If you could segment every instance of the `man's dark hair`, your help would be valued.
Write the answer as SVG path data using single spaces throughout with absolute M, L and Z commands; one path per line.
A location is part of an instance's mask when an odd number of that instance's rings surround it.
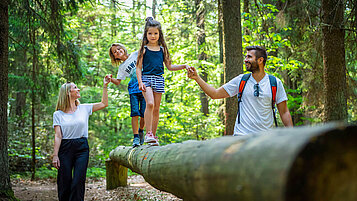
M 257 59 L 261 57 L 263 57 L 264 60 L 263 61 L 264 66 L 265 66 L 267 59 L 267 53 L 265 48 L 260 46 L 249 46 L 245 48 L 247 50 L 245 51 L 255 50 L 255 54 L 256 58 Z

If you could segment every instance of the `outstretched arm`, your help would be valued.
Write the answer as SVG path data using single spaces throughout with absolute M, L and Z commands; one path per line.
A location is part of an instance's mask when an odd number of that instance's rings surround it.
M 111 78 L 111 82 L 115 84 L 115 85 L 119 85 L 120 84 L 122 80 L 114 78 Z M 112 76 L 111 74 L 110 76 Z
M 108 76 L 105 76 L 103 83 L 103 91 L 102 98 L 101 102 L 95 103 L 93 105 L 93 112 L 103 109 L 108 106 L 108 98 L 107 87 L 111 80 L 111 75 L 106 75 Z
M 210 97 L 213 99 L 219 99 L 231 97 L 229 95 L 223 87 L 216 89 L 204 81 L 198 74 L 195 68 L 193 67 L 189 67 L 187 71 L 188 71 L 188 77 L 196 81 L 204 92 Z
M 284 101 L 278 104 L 277 105 L 278 110 L 282 121 L 285 126 L 288 127 L 292 127 L 293 125 L 292 119 L 289 111 L 287 105 L 287 101 Z
M 171 61 L 164 61 L 165 65 L 166 66 L 168 70 L 172 71 L 176 71 L 186 69 L 190 68 L 189 67 L 189 66 L 185 64 L 179 65 L 173 65 L 172 66 Z

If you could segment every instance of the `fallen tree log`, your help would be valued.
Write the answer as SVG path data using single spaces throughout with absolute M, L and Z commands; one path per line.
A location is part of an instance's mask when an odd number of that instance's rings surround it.
M 160 190 L 168 192 L 186 200 L 196 201 L 201 200 L 205 201 L 209 200 L 226 201 L 230 200 L 259 201 L 356 201 L 357 197 L 357 126 L 344 126 L 340 124 L 328 124 L 323 126 L 313 127 L 281 128 L 258 134 L 241 137 L 228 136 L 206 141 L 189 141 L 182 143 L 156 147 L 150 146 L 142 146 L 135 148 L 120 146 L 110 153 L 110 159 L 142 175 L 148 183 Z

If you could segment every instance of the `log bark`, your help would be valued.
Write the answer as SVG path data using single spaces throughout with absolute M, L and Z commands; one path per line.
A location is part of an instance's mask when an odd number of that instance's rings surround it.
M 357 126 L 345 126 L 341 124 L 336 123 L 313 127 L 285 128 L 275 129 L 262 133 L 241 137 L 226 136 L 212 140 L 202 141 L 189 141 L 178 144 L 171 144 L 159 147 L 143 146 L 136 148 L 120 146 L 110 153 L 110 159 L 144 176 L 145 180 L 157 189 L 171 193 L 185 200 L 240 200 L 259 201 L 263 200 L 286 201 L 313 201 L 317 200 L 332 201 L 342 200 L 347 201 L 357 200 L 357 143 Z

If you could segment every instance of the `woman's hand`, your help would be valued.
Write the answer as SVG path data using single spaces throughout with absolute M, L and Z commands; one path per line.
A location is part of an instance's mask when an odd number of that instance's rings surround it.
M 57 155 L 54 155 L 52 161 L 53 166 L 57 169 L 61 168 L 60 167 L 60 161 Z
M 111 81 L 112 75 L 112 74 L 109 74 L 105 76 L 103 83 L 103 84 L 106 88 Z

